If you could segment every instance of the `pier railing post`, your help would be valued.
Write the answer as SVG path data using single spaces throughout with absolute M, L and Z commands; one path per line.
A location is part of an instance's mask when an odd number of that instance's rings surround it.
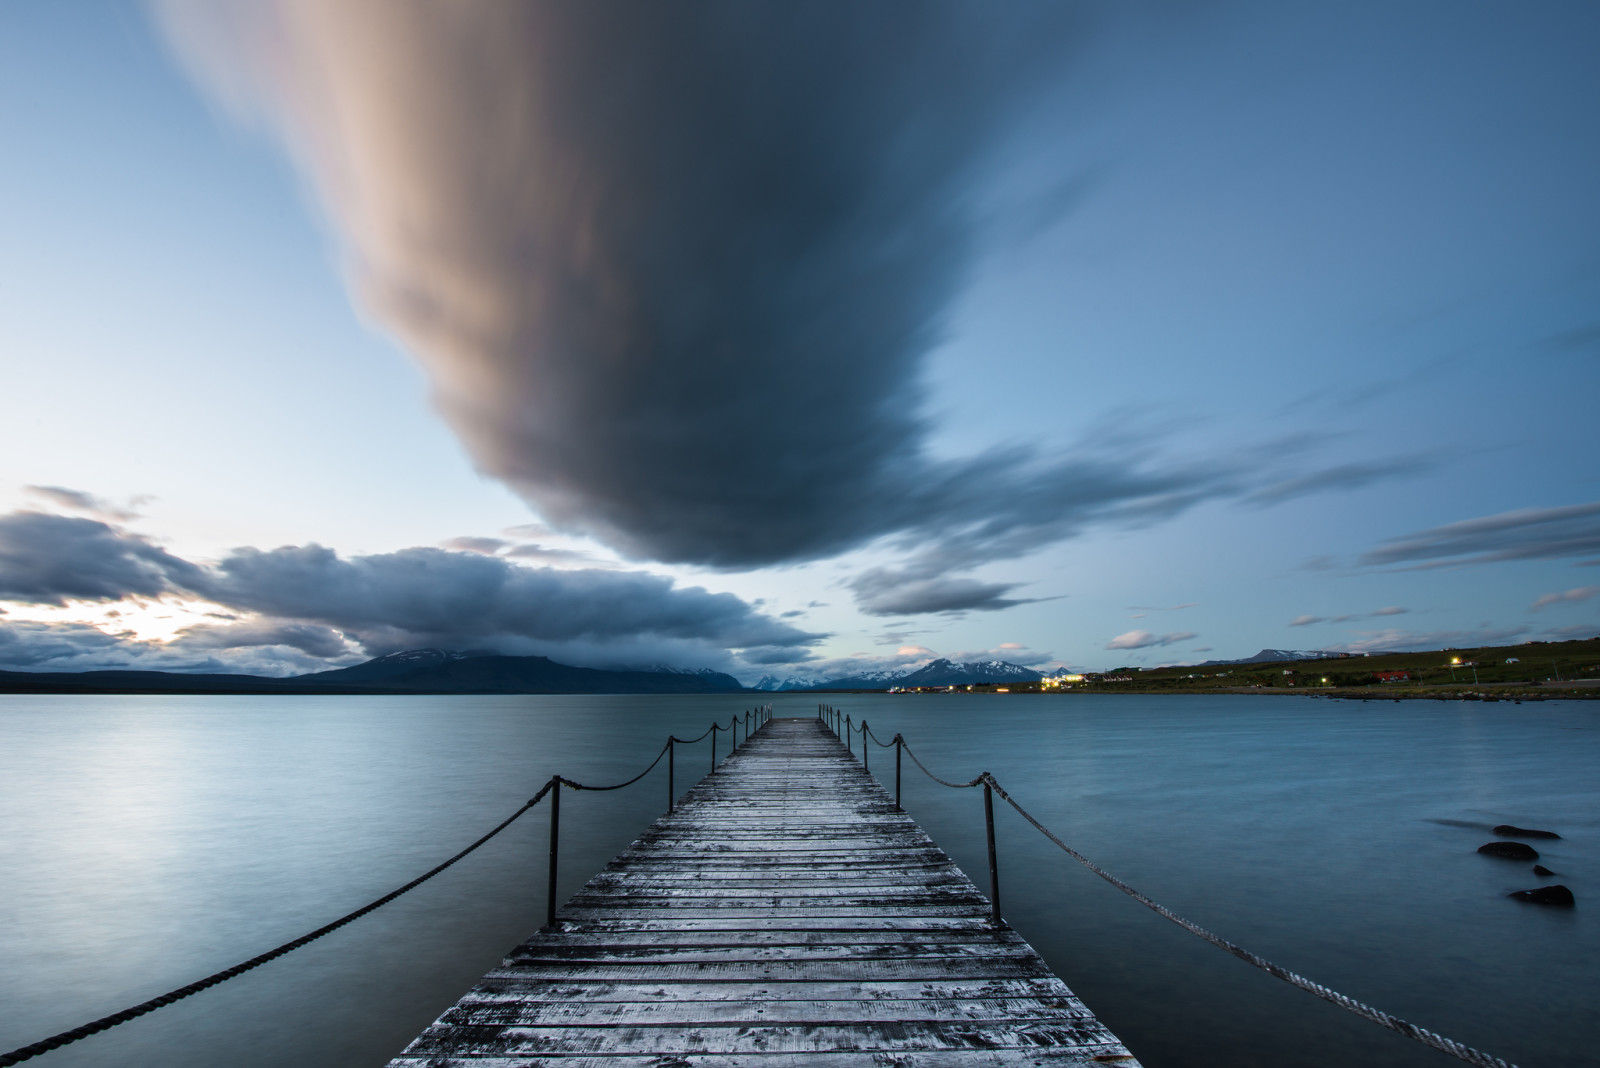
M 897 733 L 894 740 L 895 748 L 895 801 L 897 810 L 903 811 L 901 803 L 901 752 L 903 744 L 902 736 Z
M 850 716 L 847 714 L 845 718 L 845 738 L 847 746 L 847 752 L 853 753 L 853 738 L 854 728 Z
M 713 723 L 710 733 L 711 753 L 711 770 L 713 773 L 716 769 L 716 753 L 717 733 L 720 728 L 719 724 Z
M 990 883 L 991 917 L 993 922 L 997 927 L 1002 923 L 1001 916 L 994 822 L 992 791 L 985 772 L 984 775 L 984 803 Z
M 669 735 L 668 746 L 668 802 L 667 811 L 670 815 L 674 811 L 675 799 L 675 789 L 674 785 L 675 773 L 675 737 Z
M 556 920 L 559 834 L 559 803 L 561 791 L 560 776 L 552 776 L 550 796 L 550 823 L 546 926 L 553 926 Z
M 861 730 L 863 737 L 863 742 L 862 759 L 864 771 L 870 771 L 869 762 L 869 738 L 867 721 L 864 719 L 861 724 Z

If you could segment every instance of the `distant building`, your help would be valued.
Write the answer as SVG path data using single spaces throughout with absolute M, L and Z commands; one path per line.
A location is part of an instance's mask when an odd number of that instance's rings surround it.
M 1385 683 L 1404 681 L 1409 681 L 1411 677 L 1409 671 L 1399 670 L 1392 671 L 1378 671 L 1373 673 L 1373 677 L 1379 681 Z

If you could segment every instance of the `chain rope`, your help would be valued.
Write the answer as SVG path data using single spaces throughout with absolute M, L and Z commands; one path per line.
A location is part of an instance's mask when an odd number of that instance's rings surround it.
M 102 1018 L 0 1055 L 0 1068 L 7 1068 L 144 1015 L 252 970 L 329 934 L 400 897 L 438 875 L 494 838 L 542 800 L 559 784 L 575 790 L 598 792 L 617 790 L 636 783 L 657 766 L 673 744 L 694 744 L 718 730 L 731 730 L 715 722 L 705 733 L 689 742 L 669 736 L 669 741 L 645 770 L 626 782 L 608 786 L 590 786 L 556 775 L 544 784 L 533 797 L 490 831 L 450 858 L 403 886 L 344 916 L 309 933 L 225 970 Z
M 254 969 L 337 930 L 401 896 L 442 872 L 492 839 L 540 801 L 554 785 L 554 781 L 546 784 L 535 796 L 489 832 L 458 853 L 416 879 L 372 902 L 316 930 L 234 966 L 121 1011 L 1 1055 L 0 1068 L 6 1068 L 139 1017 Z
M 870 731 L 870 727 L 863 721 L 862 729 L 864 738 L 870 737 L 871 741 L 880 747 L 887 748 L 894 746 L 902 738 L 897 734 L 894 739 L 887 742 L 879 741 L 876 735 Z
M 941 785 L 953 788 L 970 788 L 986 784 L 1027 822 L 1069 856 L 1125 894 L 1191 933 L 1277 978 L 1372 1022 L 1480 1068 L 1517 1068 L 1511 1063 L 1396 1017 L 1299 975 L 1201 927 L 1146 896 L 1068 845 L 1021 806 L 988 771 L 968 782 L 960 783 L 947 781 L 933 774 L 902 741 L 903 750 L 923 773 Z

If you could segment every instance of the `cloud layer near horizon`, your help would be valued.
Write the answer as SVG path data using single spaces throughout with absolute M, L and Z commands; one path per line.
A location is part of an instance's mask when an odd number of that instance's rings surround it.
M 500 557 L 430 548 L 346 557 L 319 545 L 237 549 L 211 566 L 183 560 L 141 536 L 100 521 L 29 512 L 0 515 L 0 600 L 49 606 L 163 597 L 210 603 L 250 617 L 194 624 L 179 635 L 169 652 L 278 647 L 316 658 L 368 656 L 422 646 L 488 648 L 507 653 L 547 653 L 571 663 L 617 665 L 663 662 L 726 667 L 741 652 L 752 662 L 805 660 L 817 636 L 763 614 L 735 595 L 676 585 L 670 578 L 642 572 L 607 569 L 559 570 L 518 565 Z M 104 632 L 75 625 L 53 631 L 20 621 L 0 621 L 12 633 L 0 650 L 0 662 L 21 667 L 70 656 L 72 647 L 101 655 L 108 648 Z

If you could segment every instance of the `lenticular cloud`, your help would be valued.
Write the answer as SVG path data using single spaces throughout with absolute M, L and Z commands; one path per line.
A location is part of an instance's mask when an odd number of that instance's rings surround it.
M 313 180 L 344 239 L 353 280 L 372 315 L 403 339 L 431 375 L 438 407 L 483 470 L 516 488 L 549 522 L 592 534 L 632 556 L 737 567 L 824 555 L 925 520 L 884 505 L 901 484 L 927 471 L 917 402 L 919 363 L 939 334 L 941 314 L 963 281 L 977 236 L 972 207 L 984 165 L 1021 98 L 1062 50 L 1060 5 L 995 13 L 978 4 L 840 5 L 754 3 L 426 3 L 398 0 L 219 4 L 171 0 L 160 9 L 169 35 L 191 66 L 227 99 L 276 126 Z

